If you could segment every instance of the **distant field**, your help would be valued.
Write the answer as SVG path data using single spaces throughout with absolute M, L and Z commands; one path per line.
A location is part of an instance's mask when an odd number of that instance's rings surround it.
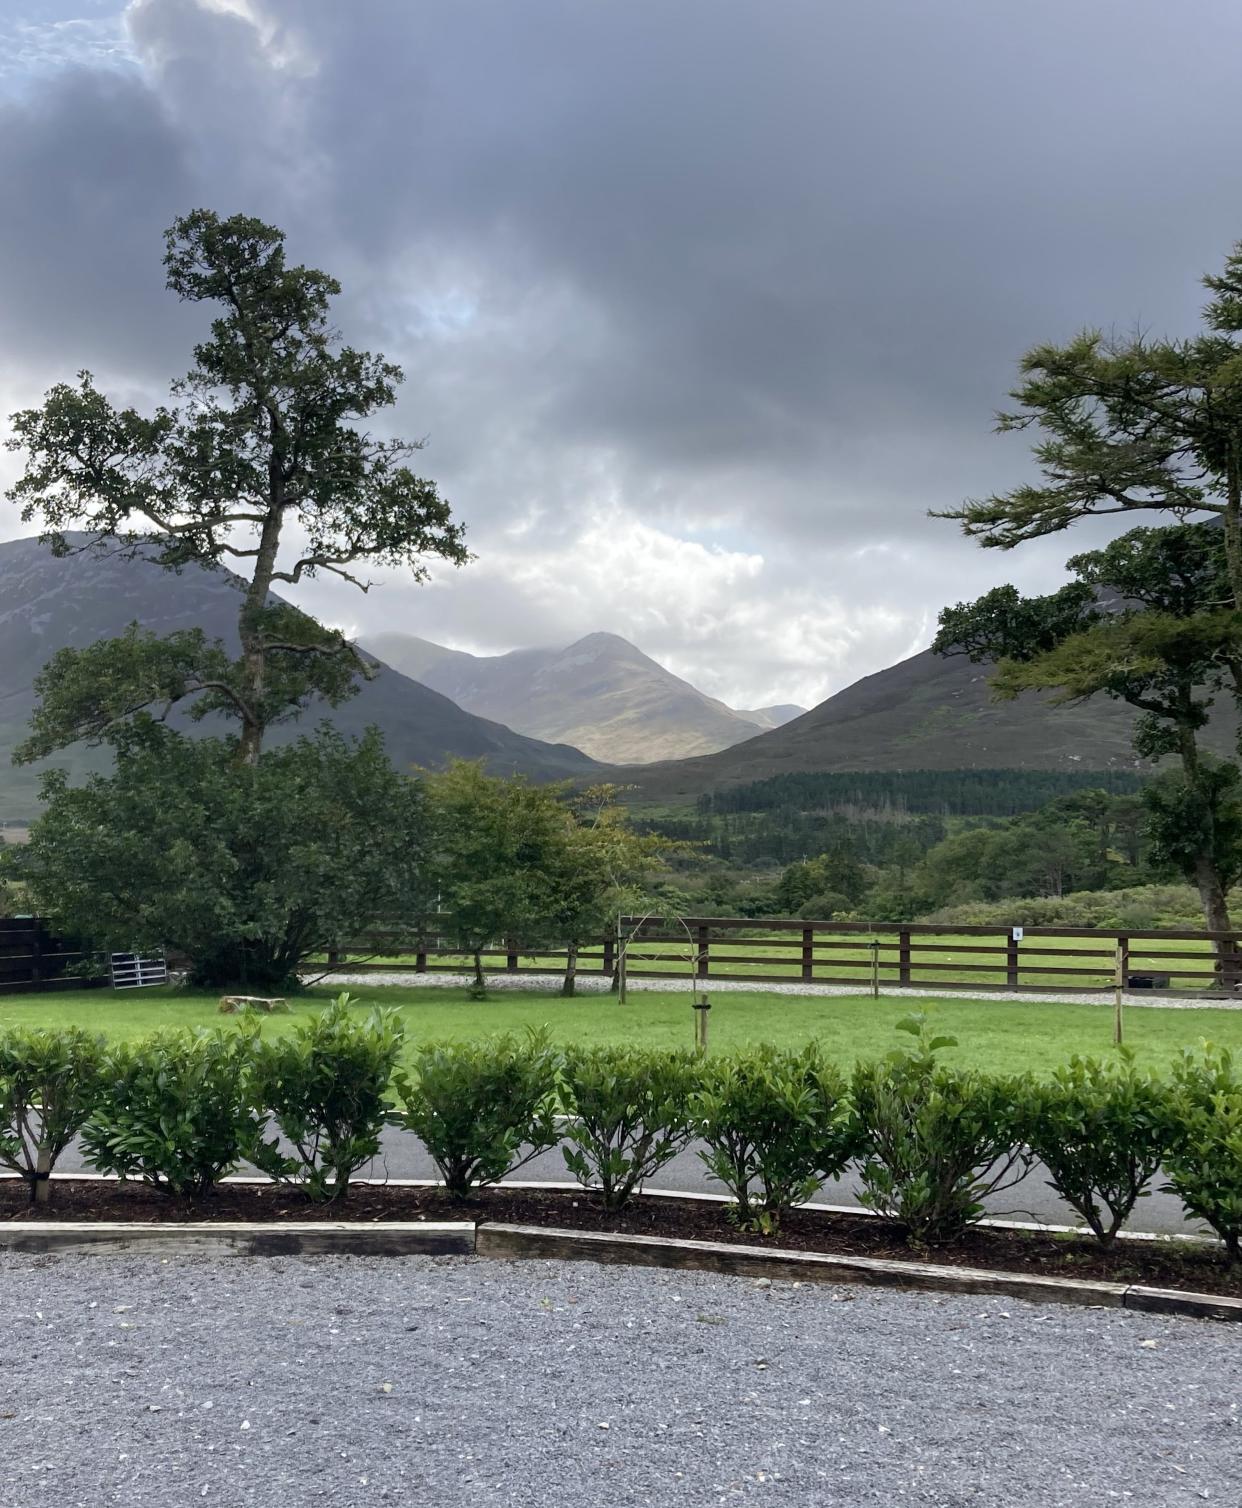
M 726 1053 L 763 1040 L 790 1047 L 815 1039 L 840 1063 L 882 1055 L 896 1045 L 895 1023 L 915 1008 L 930 1011 L 939 1028 L 958 1036 L 961 1045 L 945 1057 L 991 1070 L 1048 1072 L 1075 1053 L 1107 1054 L 1111 1044 L 1111 1009 L 1084 1003 L 989 1001 L 796 996 L 750 991 L 718 993 L 710 1017 L 710 1050 Z M 624 1007 L 606 993 L 564 1000 L 551 991 L 496 992 L 490 1002 L 472 1002 L 459 986 L 356 988 L 361 1001 L 399 1008 L 410 1041 L 473 1039 L 545 1024 L 558 1042 L 637 1044 L 666 1048 L 692 1046 L 692 1014 L 686 990 L 634 992 Z M 230 1025 L 238 1019 L 218 1015 L 215 997 L 172 991 L 115 994 L 103 990 L 0 998 L 0 1025 L 86 1026 L 116 1039 L 130 1039 L 160 1027 Z M 1182 1047 L 1193 1047 L 1204 1037 L 1242 1052 L 1242 1011 L 1149 1007 L 1126 1012 L 1127 1038 L 1144 1064 L 1163 1068 Z M 321 1008 L 333 992 L 320 988 L 296 1002 L 292 1015 L 262 1020 L 266 1035 L 287 1032 L 296 1016 Z

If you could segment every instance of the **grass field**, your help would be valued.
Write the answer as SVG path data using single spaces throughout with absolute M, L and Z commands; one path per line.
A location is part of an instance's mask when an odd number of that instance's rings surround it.
M 722 1053 L 764 1040 L 790 1047 L 815 1038 L 841 1063 L 882 1055 L 899 1043 L 894 1024 L 913 1010 L 928 1010 L 940 1029 L 958 1036 L 960 1046 L 944 1056 L 994 1071 L 1050 1071 L 1076 1053 L 1106 1054 L 1111 1048 L 1112 1008 L 1081 1003 L 802 996 L 747 991 L 718 993 L 710 1017 L 710 1048 Z M 553 992 L 496 992 L 488 1002 L 470 1002 L 464 989 L 447 986 L 410 988 L 388 986 L 353 990 L 361 1001 L 400 1009 L 409 1042 L 473 1038 L 545 1024 L 561 1043 L 625 1043 L 667 1048 L 692 1046 L 692 1014 L 685 991 L 634 991 L 625 1007 L 609 995 L 589 995 L 566 1001 Z M 84 1026 L 117 1039 L 130 1039 L 161 1027 L 229 1025 L 238 1019 L 218 1015 L 215 996 L 149 991 L 119 994 L 100 990 L 0 998 L 0 1026 Z M 1204 1037 L 1242 1053 L 1242 1011 L 1145 1007 L 1126 1011 L 1126 1038 L 1143 1063 L 1160 1069 L 1183 1047 L 1195 1047 Z M 264 1033 L 287 1032 L 297 1015 L 321 1008 L 333 992 L 321 988 L 297 1000 L 290 1015 L 262 1019 Z

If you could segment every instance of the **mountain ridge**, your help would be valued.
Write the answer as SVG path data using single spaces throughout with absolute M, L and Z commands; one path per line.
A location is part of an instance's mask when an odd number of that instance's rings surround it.
M 491 718 L 531 736 L 567 742 L 603 762 L 638 763 L 710 753 L 753 737 L 800 709 L 782 705 L 740 713 L 672 673 L 624 637 L 601 629 L 583 636 L 564 648 L 530 648 L 495 656 L 478 656 L 436 645 L 418 636 L 392 632 L 363 638 L 363 647 L 473 712 Z

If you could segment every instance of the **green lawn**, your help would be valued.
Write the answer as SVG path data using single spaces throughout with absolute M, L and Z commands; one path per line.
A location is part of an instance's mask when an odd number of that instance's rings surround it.
M 1073 1003 L 794 996 L 750 991 L 717 993 L 710 1018 L 710 1050 L 724 1052 L 763 1040 L 793 1046 L 814 1037 L 840 1062 L 884 1054 L 897 1043 L 893 1025 L 912 1010 L 930 1010 L 939 1028 L 959 1037 L 960 1046 L 945 1057 L 997 1071 L 1050 1070 L 1076 1053 L 1106 1053 L 1111 1047 L 1112 1007 Z M 661 1047 L 692 1046 L 692 1014 L 686 991 L 634 991 L 625 1007 L 608 995 L 590 995 L 567 1001 L 552 992 L 496 992 L 490 1002 L 471 1002 L 460 987 L 355 987 L 362 1001 L 400 1008 L 410 1040 L 463 1039 L 546 1024 L 559 1042 L 640 1044 Z M 238 1019 L 217 1014 L 216 997 L 172 991 L 113 992 L 102 990 L 0 998 L 0 1026 L 77 1025 L 97 1029 L 114 1038 L 131 1038 L 163 1026 L 228 1025 Z M 1126 1010 L 1127 1039 L 1143 1063 L 1158 1067 L 1205 1037 L 1242 1053 L 1242 1011 L 1145 1007 Z M 297 1001 L 290 1015 L 262 1019 L 265 1033 L 286 1032 L 298 1014 L 320 1008 L 333 992 L 322 988 Z

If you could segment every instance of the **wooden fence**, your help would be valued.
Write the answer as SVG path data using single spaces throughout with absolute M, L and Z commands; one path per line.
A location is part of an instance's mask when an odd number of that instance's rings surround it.
M 1119 968 L 1127 988 L 1161 994 L 1218 996 L 1242 988 L 1242 934 L 1174 929 L 1113 932 L 1083 928 L 1029 927 L 1021 932 L 993 927 L 688 917 L 676 923 L 626 918 L 621 927 L 628 977 L 740 982 L 798 982 L 927 991 L 936 988 L 1066 994 L 1095 992 L 1113 987 Z M 363 972 L 462 972 L 468 957 L 430 919 L 419 934 L 399 929 L 377 929 L 329 954 L 329 968 Z M 569 951 L 508 940 L 483 949 L 484 968 L 490 972 L 564 971 Z M 577 972 L 614 975 L 619 957 L 617 935 L 585 943 L 577 952 Z
M 873 989 L 1017 991 L 1063 995 L 1111 989 L 1119 969 L 1128 989 L 1185 997 L 1242 993 L 1242 934 L 1175 929 L 1114 932 L 1092 929 L 1029 927 L 1020 935 L 993 927 L 688 917 L 677 921 L 625 918 L 620 929 L 628 977 L 673 980 L 708 988 L 713 980 L 752 984 L 795 983 L 854 986 L 860 993 Z M 470 957 L 452 942 L 445 918 L 430 918 L 420 927 L 378 928 L 339 947 L 307 972 L 416 973 L 465 971 Z M 87 987 L 107 981 L 64 973 L 84 955 L 41 918 L 0 918 L 0 994 Z M 512 938 L 483 949 L 484 968 L 491 973 L 563 972 L 568 964 L 569 949 L 530 946 Z M 578 973 L 614 976 L 621 950 L 615 934 L 586 943 L 577 950 Z
M 101 978 L 84 979 L 75 975 L 66 976 L 65 970 L 83 959 L 83 952 L 53 933 L 44 919 L 31 917 L 0 918 L 0 994 L 25 993 L 90 987 L 107 982 Z

